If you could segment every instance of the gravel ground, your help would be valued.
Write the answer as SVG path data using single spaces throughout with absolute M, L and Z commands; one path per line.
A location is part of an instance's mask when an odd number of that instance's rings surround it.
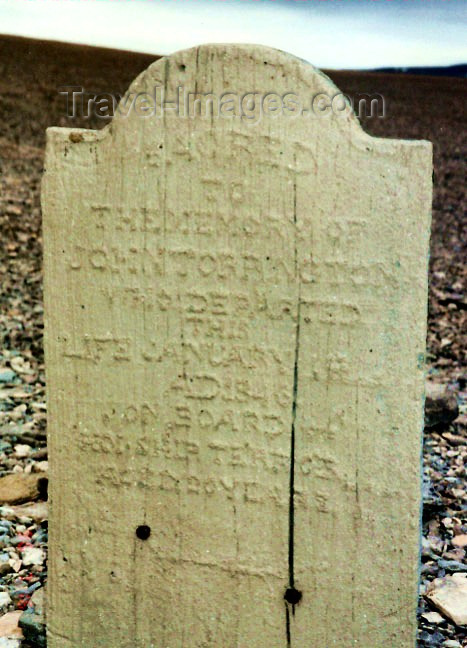
M 121 92 L 154 57 L 54 44 L 40 45 L 32 41 L 1 37 L 0 114 L 0 167 L 1 171 L 0 226 L 2 245 L 0 249 L 0 483 L 0 527 L 0 613 L 10 613 L 0 618 L 0 647 L 2 639 L 1 624 L 16 611 L 39 610 L 37 591 L 46 583 L 47 516 L 46 505 L 47 462 L 45 385 L 42 340 L 41 238 L 39 193 L 43 159 L 45 127 L 53 125 L 99 127 L 104 123 L 67 119 L 63 98 L 57 92 L 57 86 L 75 84 L 97 91 Z M 459 403 L 459 412 L 454 421 L 446 402 L 425 431 L 424 452 L 424 498 L 419 635 L 419 646 L 467 646 L 466 626 L 457 625 L 445 615 L 433 615 L 437 608 L 424 596 L 435 579 L 467 571 L 465 556 L 467 542 L 465 469 L 467 417 L 466 413 L 465 338 L 466 301 L 464 293 L 466 246 L 464 181 L 462 169 L 466 148 L 463 120 L 466 80 L 355 72 L 329 72 L 334 81 L 345 92 L 380 92 L 386 99 L 386 118 L 364 120 L 364 129 L 377 136 L 429 139 L 434 143 L 434 194 L 430 273 L 429 322 L 427 350 L 429 380 L 433 384 L 442 384 Z M 41 626 L 38 618 L 36 634 L 39 646 Z M 10 646 L 28 645 L 16 639 Z

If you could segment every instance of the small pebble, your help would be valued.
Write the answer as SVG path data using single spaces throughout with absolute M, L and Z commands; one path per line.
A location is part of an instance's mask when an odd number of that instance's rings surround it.
M 13 569 L 9 563 L 7 562 L 3 563 L 0 563 L 0 577 L 3 577 L 9 574 L 13 571 Z
M 40 544 L 44 543 L 44 544 L 48 542 L 48 535 L 47 531 L 43 529 L 39 529 L 32 537 L 31 539 L 34 544 Z
M 17 535 L 11 539 L 10 544 L 14 547 L 20 544 L 30 543 L 31 538 L 30 540 L 29 536 L 19 535 Z
M 28 517 L 24 516 L 22 516 L 18 518 L 18 520 L 21 524 L 22 525 L 27 525 L 29 526 L 32 521 L 32 519 Z M 23 527 L 26 528 L 26 526 Z M 18 531 L 18 526 L 17 529 Z
M 21 648 L 21 643 L 22 643 L 20 639 L 3 637 L 0 637 L 0 648 Z
M 0 592 L 0 611 L 4 613 L 7 611 L 8 607 L 11 603 L 11 598 L 8 592 Z
M 42 582 L 38 581 L 36 582 L 27 588 L 27 593 L 31 594 L 37 590 L 41 587 L 41 583 Z
M 435 624 L 439 624 L 445 622 L 445 621 L 444 617 L 434 610 L 433 612 L 429 612 L 422 614 L 422 618 L 425 619 L 428 623 Z
M 32 448 L 30 445 L 22 444 L 18 444 L 14 446 L 14 448 L 15 454 L 17 458 L 25 458 L 29 456 L 31 454 Z
M 44 551 L 40 548 L 36 547 L 25 547 L 22 554 L 22 561 L 25 566 L 36 565 L 40 565 L 44 563 L 45 559 L 45 555 Z
M 444 570 L 447 572 L 467 572 L 467 565 L 457 561 L 439 559 L 438 564 L 439 568 Z
M 42 460 L 44 461 L 39 461 L 32 465 L 32 472 L 36 473 L 39 472 L 48 472 L 48 461 L 46 460 Z
M 12 382 L 16 379 L 17 375 L 14 371 L 7 369 L 2 369 L 4 370 L 0 370 L 0 383 L 8 383 Z

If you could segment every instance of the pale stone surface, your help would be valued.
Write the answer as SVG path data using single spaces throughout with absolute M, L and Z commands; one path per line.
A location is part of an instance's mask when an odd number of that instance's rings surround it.
M 183 118 L 168 110 L 163 117 L 119 116 L 101 132 L 49 128 L 43 192 L 47 371 L 51 485 L 49 627 L 50 648 L 196 648 L 413 647 L 415 639 L 420 495 L 420 465 L 427 286 L 427 258 L 431 204 L 431 147 L 430 143 L 374 139 L 363 133 L 355 117 L 266 116 L 255 121 L 237 118 Z M 338 92 L 328 78 L 309 65 L 282 52 L 256 46 L 211 45 L 177 53 L 150 66 L 130 87 L 131 94 L 164 86 L 169 101 L 181 86 L 190 92 L 295 93 L 308 102 L 312 94 Z M 298 606 L 284 603 L 284 592 L 293 585 L 304 595 Z M 135 533 L 140 524 L 150 526 L 151 536 L 143 541 Z
M 10 612 L 0 617 L 0 637 L 6 639 L 12 639 L 12 645 L 20 645 L 19 643 L 15 644 L 13 640 L 15 638 L 21 638 L 23 635 L 22 630 L 18 626 L 18 622 L 20 617 L 22 613 L 21 611 L 13 611 L 15 612 Z M 8 645 L 6 641 L 4 645 Z
M 0 613 L 5 613 L 7 610 L 11 602 L 11 599 L 9 593 L 7 592 L 0 591 Z
M 462 548 L 467 546 L 467 534 L 462 534 L 455 536 L 451 541 L 452 545 L 456 547 L 460 547 Z
M 437 612 L 432 611 L 434 612 L 431 612 L 425 613 L 421 615 L 423 619 L 424 619 L 430 623 L 434 624 L 438 624 L 442 623 L 446 620 L 445 619 L 442 615 Z
M 453 621 L 457 625 L 467 625 L 467 574 L 461 573 L 457 573 L 450 576 L 434 580 L 427 591 L 426 596 L 443 614 Z

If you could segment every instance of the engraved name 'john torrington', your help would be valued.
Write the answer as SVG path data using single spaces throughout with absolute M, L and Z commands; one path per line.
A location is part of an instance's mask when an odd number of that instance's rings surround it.
M 177 246 L 171 247 L 156 246 L 152 249 L 136 245 L 129 245 L 123 242 L 117 246 L 104 245 L 86 248 L 75 245 L 69 268 L 75 270 L 90 270 L 120 275 L 151 275 L 155 277 L 171 277 L 197 279 L 220 279 L 239 280 L 252 283 L 274 281 L 286 284 L 295 283 L 295 275 L 294 264 L 279 257 L 275 258 L 267 254 L 247 253 L 235 255 L 229 247 L 218 251 L 205 251 L 192 247 Z M 305 281 L 306 275 L 306 262 L 304 262 L 302 270 Z

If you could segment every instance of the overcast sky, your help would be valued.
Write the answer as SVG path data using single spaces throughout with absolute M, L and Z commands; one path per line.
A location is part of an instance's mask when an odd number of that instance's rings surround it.
M 158 54 L 167 54 L 176 50 L 207 42 L 241 42 L 260 43 L 288 51 L 321 67 L 332 68 L 370 68 L 386 66 L 448 65 L 467 61 L 467 0 L 0 0 L 0 33 L 104 46 Z

